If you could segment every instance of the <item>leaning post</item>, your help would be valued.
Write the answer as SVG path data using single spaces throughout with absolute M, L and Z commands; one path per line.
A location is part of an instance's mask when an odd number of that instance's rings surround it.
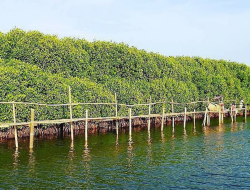
M 14 126 L 15 140 L 15 145 L 17 149 L 18 147 L 18 137 L 17 130 L 17 126 L 16 125 Z M 14 124 L 16 124 L 16 117 L 15 108 L 15 104 L 14 103 L 12 104 L 13 110 L 13 118 Z

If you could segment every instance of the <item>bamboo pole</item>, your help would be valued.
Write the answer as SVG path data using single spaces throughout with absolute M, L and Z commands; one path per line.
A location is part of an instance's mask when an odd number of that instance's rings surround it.
M 235 109 L 235 110 L 234 114 L 235 112 L 234 116 L 235 118 L 234 119 L 236 123 L 237 119 L 236 121 L 237 113 L 237 109 Z
M 130 139 L 132 135 L 132 119 L 131 112 L 131 108 L 129 108 L 129 135 Z
M 194 108 L 194 117 L 193 115 L 194 119 L 194 126 L 195 128 L 196 123 L 195 119 L 196 121 L 196 118 L 195 114 L 196 110 Z
M 86 114 L 85 123 L 85 142 L 89 141 L 88 140 L 88 110 L 86 110 Z
M 230 112 L 231 118 L 232 123 L 233 121 L 233 117 L 232 104 L 231 107 Z
M 152 100 L 150 95 L 149 109 L 149 113 L 148 122 L 148 131 L 150 131 L 150 125 L 151 121 L 150 117 L 151 113 L 151 104 Z
M 18 147 L 18 137 L 17 130 L 17 126 L 14 126 L 15 140 L 15 145 L 17 149 Z M 15 125 L 16 122 L 16 118 L 15 109 L 15 105 L 13 102 L 12 106 L 13 110 L 13 119 Z
M 221 109 L 219 107 L 219 124 L 221 124 Z
M 119 118 L 118 117 L 118 108 L 117 97 L 117 93 L 115 93 L 115 107 L 116 111 L 115 109 L 116 113 L 116 118 Z M 118 136 L 118 130 L 119 124 L 117 119 L 116 120 L 116 133 Z
M 69 97 L 69 103 L 70 117 L 71 123 L 70 121 L 71 135 L 71 141 L 75 140 L 74 139 L 73 122 L 72 124 L 73 115 L 72 112 L 72 108 L 71 93 L 71 88 L 69 85 L 69 95 L 68 93 Z
M 162 117 L 161 130 L 162 132 L 163 130 L 164 124 L 164 120 L 165 108 L 163 107 Z
M 119 124 L 117 120 L 116 121 L 116 132 L 117 136 L 119 132 Z
M 174 113 L 174 102 L 172 98 L 171 109 L 172 107 L 172 113 Z M 174 117 L 172 117 L 172 127 L 174 127 Z
M 186 118 L 187 108 L 185 107 L 184 120 L 184 128 L 186 128 Z
M 116 118 L 118 115 L 118 109 L 117 98 L 117 94 L 115 92 L 115 107 L 116 111 L 115 109 L 116 113 L 115 112 L 116 116 L 115 114 Z
M 32 149 L 33 149 L 34 139 L 34 109 L 31 109 L 31 114 L 30 129 L 30 141 L 29 148 Z
M 245 121 L 247 118 L 247 104 L 245 104 Z
M 207 107 L 204 115 L 203 126 L 206 126 L 206 122 L 207 118 L 206 119 L 207 115 Z

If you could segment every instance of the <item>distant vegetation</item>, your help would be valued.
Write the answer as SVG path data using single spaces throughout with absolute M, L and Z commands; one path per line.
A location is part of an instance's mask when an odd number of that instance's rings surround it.
M 189 102 L 209 97 L 213 97 L 218 94 L 224 95 L 224 99 L 244 98 L 245 102 L 250 102 L 250 68 L 243 64 L 221 60 L 204 59 L 199 57 L 167 57 L 159 54 L 146 52 L 122 43 L 99 41 L 89 42 L 83 39 L 65 38 L 61 39 L 52 35 L 45 35 L 37 31 L 26 32 L 19 29 L 14 29 L 5 34 L 0 33 L 0 101 L 40 102 L 43 103 L 68 103 L 68 85 L 72 87 L 73 102 L 114 102 L 114 94 L 117 93 L 119 103 L 124 103 L 128 104 L 148 102 L 150 95 L 152 96 L 152 101 L 171 101 L 173 98 L 175 102 Z M 105 116 L 115 114 L 114 110 L 114 106 L 74 106 L 74 117 L 83 117 L 85 108 L 90 109 L 91 116 Z M 56 108 L 56 113 L 54 108 L 36 107 L 37 119 L 68 117 L 68 108 Z M 17 105 L 18 120 L 29 120 L 29 110 L 31 106 L 23 106 Z M 0 121 L 11 121 L 11 107 L 0 105 Z M 133 109 L 139 114 L 146 113 L 147 107 Z M 154 106 L 153 112 L 160 113 L 162 105 Z M 123 107 L 119 107 L 119 114 L 127 114 L 127 110 Z M 170 111 L 170 105 L 166 104 L 167 111 Z M 195 106 L 189 106 L 188 109 L 193 109 Z

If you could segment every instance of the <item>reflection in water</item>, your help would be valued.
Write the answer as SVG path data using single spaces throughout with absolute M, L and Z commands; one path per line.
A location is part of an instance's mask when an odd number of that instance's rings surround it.
M 88 141 L 85 141 L 84 148 L 86 151 L 88 148 Z
M 127 165 L 128 167 L 132 167 L 133 165 L 132 166 L 134 154 L 133 152 L 133 148 L 132 144 L 133 146 L 132 138 L 132 136 L 128 143 L 128 149 L 127 147 L 128 156 L 127 161 L 128 159 L 128 164 Z
M 176 138 L 175 137 L 175 130 L 173 126 L 172 128 L 172 139 Z
M 117 133 L 116 138 L 116 147 L 119 146 L 119 135 Z
M 165 135 L 163 131 L 161 131 L 161 142 L 165 143 L 166 142 Z
M 71 141 L 70 146 L 70 151 L 68 152 L 73 152 L 74 150 L 74 141 Z
M 19 160 L 19 152 L 17 147 L 13 155 L 14 158 L 13 163 L 15 170 L 17 168 Z
M 186 130 L 185 126 L 184 129 L 183 139 L 186 141 L 188 136 Z
M 232 121 L 231 126 L 231 132 L 237 132 L 238 131 L 237 128 L 237 122 L 233 123 Z
M 36 170 L 34 170 L 35 163 L 35 159 L 33 149 L 30 149 L 29 154 L 29 165 L 28 163 L 29 168 L 29 172 L 32 173 Z
M 151 134 L 149 130 L 148 135 L 148 151 L 147 149 L 148 155 L 147 154 L 148 161 L 152 161 L 152 143 Z
M 195 125 L 194 124 L 193 133 L 195 135 L 197 135 L 197 133 Z
M 245 130 L 244 129 L 244 124 L 242 122 L 238 124 L 240 132 L 241 131 Z

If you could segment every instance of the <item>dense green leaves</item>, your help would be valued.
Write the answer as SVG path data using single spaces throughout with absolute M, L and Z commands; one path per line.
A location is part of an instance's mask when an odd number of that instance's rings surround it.
M 177 102 L 189 102 L 214 96 L 218 94 L 223 94 L 226 99 L 244 98 L 245 102 L 249 102 L 250 98 L 250 68 L 243 64 L 218 60 L 205 59 L 198 57 L 167 57 L 154 53 L 150 53 L 122 43 L 99 41 L 89 42 L 83 39 L 66 38 L 60 39 L 55 36 L 45 35 L 37 31 L 26 32 L 19 29 L 14 29 L 5 34 L 0 33 L 0 74 L 0 101 L 21 101 L 55 103 L 68 103 L 67 90 L 69 84 L 72 88 L 73 100 L 76 102 L 114 102 L 114 92 L 118 93 L 118 102 L 128 104 L 148 102 L 151 94 L 153 101 L 171 101 L 172 97 Z M 74 111 L 74 117 L 83 117 L 84 109 L 88 108 L 93 116 L 101 116 L 114 115 L 114 106 L 75 106 Z M 55 113 L 53 108 L 39 108 L 39 119 L 68 117 L 68 108 L 58 108 Z M 19 119 L 24 120 L 28 118 L 29 107 L 25 108 L 19 106 Z M 0 116 L 1 120 L 11 120 L 11 116 L 6 117 L 4 112 L 9 112 L 8 106 L 0 106 L 1 111 Z M 135 108 L 136 113 L 141 114 L 147 113 L 147 108 Z M 162 105 L 153 106 L 153 112 L 160 113 Z M 123 107 L 119 107 L 119 114 L 127 114 L 127 110 Z M 198 109 L 197 105 L 195 106 L 189 106 L 188 109 Z M 170 111 L 170 105 L 166 103 L 165 107 Z M 176 110 L 183 110 L 183 107 L 177 106 Z

